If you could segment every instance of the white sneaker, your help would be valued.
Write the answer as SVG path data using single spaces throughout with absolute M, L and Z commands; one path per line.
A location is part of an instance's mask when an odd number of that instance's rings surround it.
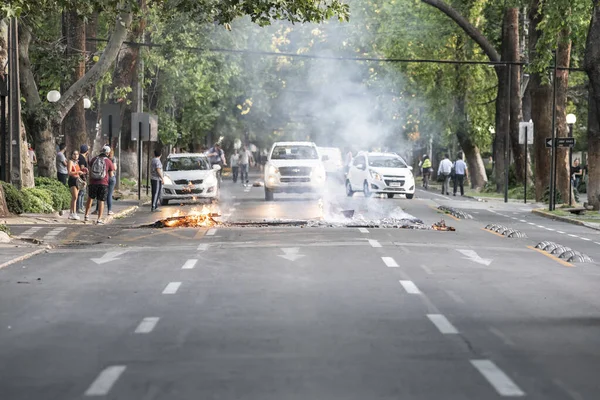
M 108 214 L 109 215 L 114 215 L 114 212 L 113 211 L 109 211 Z
M 80 220 L 80 217 L 76 214 L 72 213 L 72 215 L 71 213 L 68 219 L 73 220 Z

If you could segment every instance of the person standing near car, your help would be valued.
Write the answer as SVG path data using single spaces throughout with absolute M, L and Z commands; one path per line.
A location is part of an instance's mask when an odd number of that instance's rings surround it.
M 428 190 L 429 182 L 431 176 L 432 168 L 432 164 L 430 159 L 428 155 L 424 154 L 422 164 L 421 166 L 422 170 L 423 184 L 423 188 L 427 190 Z
M 59 146 L 59 150 L 56 156 L 57 178 L 58 180 L 65 185 L 67 185 L 68 173 L 67 164 L 67 160 L 65 155 L 66 147 L 66 143 L 61 143 Z
M 234 183 L 238 182 L 237 181 L 238 176 L 239 172 L 239 166 L 240 156 L 236 148 L 230 158 L 230 165 L 232 169 L 232 178 Z
M 102 217 L 104 206 L 108 193 L 108 189 L 110 176 L 114 173 L 114 167 L 109 157 L 108 157 L 112 149 L 108 146 L 104 146 L 101 153 L 91 161 L 89 170 L 90 178 L 90 182 L 88 192 L 88 199 L 86 205 L 84 221 L 89 221 L 89 214 L 94 198 L 99 203 L 98 208 L 98 215 L 97 224 L 104 224 Z
M 164 178 L 161 157 L 161 150 L 154 150 L 154 157 L 151 166 L 151 182 L 152 196 L 151 211 L 153 212 L 158 210 L 162 188 L 162 186 L 164 183 Z
M 83 171 L 87 171 L 88 167 L 88 157 L 89 149 L 87 145 L 83 144 L 80 147 L 78 163 L 81 170 Z M 77 202 L 77 212 L 84 215 L 84 206 L 85 190 L 79 190 Z M 81 177 L 83 181 L 87 182 L 88 177 L 86 172 Z
M 467 171 L 468 169 L 466 164 L 463 160 L 463 154 L 460 152 L 454 164 L 455 177 L 454 180 L 453 195 L 456 196 L 457 190 L 457 186 L 461 187 L 460 188 L 461 196 L 464 196 L 464 182 L 467 177 Z
M 249 182 L 248 173 L 249 175 L 249 168 L 253 158 L 252 154 L 248 148 L 244 145 L 241 153 L 240 154 L 240 161 L 241 181 L 242 185 L 246 186 Z
M 440 163 L 438 169 L 438 176 L 441 176 L 443 179 L 442 190 L 442 194 L 449 195 L 449 184 L 451 176 L 452 168 L 453 167 L 452 163 L 449 159 L 449 155 L 445 154 L 443 159 Z

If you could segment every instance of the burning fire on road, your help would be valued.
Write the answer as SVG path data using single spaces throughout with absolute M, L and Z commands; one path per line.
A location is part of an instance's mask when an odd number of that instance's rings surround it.
M 182 215 L 181 211 L 177 210 L 171 217 L 155 222 L 152 226 L 157 228 L 172 227 L 206 227 L 208 228 L 213 227 L 219 224 L 214 218 L 222 216 L 220 213 L 211 211 L 209 207 L 203 206 L 201 210 L 193 209 L 185 215 Z

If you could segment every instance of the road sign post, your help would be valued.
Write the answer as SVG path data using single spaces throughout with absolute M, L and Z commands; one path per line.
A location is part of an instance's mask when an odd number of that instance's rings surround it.
M 528 158 L 528 145 L 533 143 L 533 121 L 531 120 L 528 122 L 519 122 L 519 143 L 524 145 L 525 149 L 524 174 L 524 203 L 527 204 L 527 180 Z
M 137 141 L 138 147 L 138 200 L 141 200 L 141 185 L 143 177 L 142 168 L 142 157 L 143 141 L 145 138 L 149 138 L 150 114 L 146 113 L 132 113 L 131 122 L 131 137 L 133 141 Z

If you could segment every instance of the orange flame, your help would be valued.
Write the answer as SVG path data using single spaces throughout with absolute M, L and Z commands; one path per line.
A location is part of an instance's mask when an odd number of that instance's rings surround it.
M 203 206 L 201 210 L 193 208 L 187 215 L 182 215 L 181 211 L 177 210 L 171 217 L 164 221 L 164 225 L 168 227 L 211 227 L 217 225 L 217 222 L 212 218 L 220 214 L 211 212 L 210 208 Z

